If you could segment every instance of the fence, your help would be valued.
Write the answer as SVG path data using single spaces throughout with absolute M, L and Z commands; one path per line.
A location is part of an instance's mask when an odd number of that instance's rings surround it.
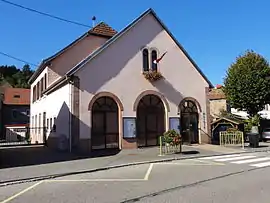
M 220 146 L 234 146 L 241 145 L 243 149 L 244 147 L 244 136 L 243 132 L 239 131 L 221 131 L 219 137 L 220 135 Z
M 17 127 L 5 127 L 4 132 L 0 139 L 0 146 L 8 146 L 27 145 L 42 144 L 46 144 L 46 127 L 33 128 L 25 127 L 21 127 L 15 126 Z
M 162 156 L 168 154 L 181 153 L 182 151 L 182 144 L 176 145 L 170 145 L 170 144 L 165 142 L 164 136 L 160 136 L 159 139 L 159 154 L 160 152 L 159 156 Z

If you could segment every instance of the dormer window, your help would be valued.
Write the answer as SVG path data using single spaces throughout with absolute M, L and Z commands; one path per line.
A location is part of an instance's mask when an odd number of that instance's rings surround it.
M 20 98 L 20 95 L 14 95 L 14 98 Z
M 147 48 L 144 48 L 142 54 L 143 52 L 143 70 L 144 72 L 149 71 L 149 52 Z

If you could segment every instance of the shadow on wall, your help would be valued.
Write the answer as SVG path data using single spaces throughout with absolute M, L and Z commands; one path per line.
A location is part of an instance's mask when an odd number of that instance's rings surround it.
M 152 83 L 153 86 L 157 88 L 157 90 L 163 94 L 166 98 L 168 100 L 172 103 L 178 108 L 178 107 L 180 103 L 184 97 L 177 89 L 175 89 L 171 83 L 165 79 L 161 79 L 163 80 L 156 81 Z
M 157 26 L 151 27 L 142 27 L 146 29 L 143 32 L 143 37 L 139 37 L 137 32 L 132 32 L 133 27 L 128 34 L 130 35 L 125 35 L 118 39 L 117 43 L 112 44 L 108 49 L 104 50 L 101 55 L 92 60 L 91 64 L 91 75 L 85 74 L 80 77 L 82 81 L 91 81 L 91 86 L 87 82 L 83 84 L 82 82 L 80 85 L 81 91 L 85 91 L 91 94 L 96 94 L 101 87 L 109 81 L 114 79 L 121 71 L 142 48 L 148 44 L 158 35 L 162 32 L 162 28 Z M 100 64 L 104 65 L 104 58 L 106 61 L 107 67 L 102 67 L 101 69 Z M 126 88 L 121 85 L 117 88 Z M 116 95 L 120 98 L 121 98 L 121 95 Z M 139 67 L 133 67 L 136 68 L 141 68 Z M 133 40 L 129 39 L 133 38 Z M 142 63 L 140 66 L 142 67 Z

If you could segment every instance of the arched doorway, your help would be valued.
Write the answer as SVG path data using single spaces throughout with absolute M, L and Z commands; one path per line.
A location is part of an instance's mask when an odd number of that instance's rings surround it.
M 137 141 L 138 147 L 150 146 L 154 146 L 158 145 L 158 138 L 164 133 L 165 129 L 165 111 L 164 106 L 162 101 L 158 96 L 154 95 L 147 95 L 142 98 L 138 104 L 137 111 Z
M 192 143 L 199 143 L 199 135 L 198 122 L 198 118 L 199 116 L 197 107 L 194 101 L 190 100 L 185 100 L 180 104 L 181 120 L 181 133 L 184 144 L 185 143 L 191 144 Z
M 99 149 L 106 149 L 111 148 L 118 149 L 119 147 L 119 110 L 117 104 L 112 98 L 107 96 L 102 96 L 104 97 L 100 97 L 94 102 L 91 110 L 92 118 L 91 140 L 92 150 Z

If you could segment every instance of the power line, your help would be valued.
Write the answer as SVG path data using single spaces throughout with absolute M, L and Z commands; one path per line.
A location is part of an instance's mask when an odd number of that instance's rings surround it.
M 88 25 L 73 21 L 66 19 L 46 13 L 39 11 L 38 10 L 23 6 L 23 5 L 18 4 L 5 0 L 0 0 L 0 1 L 16 7 L 21 8 L 25 10 L 40 14 L 41 15 L 42 15 L 52 18 L 62 21 L 69 23 L 70 23 L 81 26 L 90 28 L 90 26 Z
M 26 61 L 13 56 L 0 51 L 0 54 L 13 59 L 24 63 L 27 64 L 37 67 L 39 65 L 37 65 L 33 63 L 31 63 Z

